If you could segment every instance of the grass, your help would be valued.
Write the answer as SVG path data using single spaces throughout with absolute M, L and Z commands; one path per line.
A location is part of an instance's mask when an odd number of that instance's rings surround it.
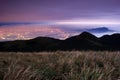
M 0 80 L 120 80 L 118 79 L 120 76 L 120 52 L 111 52 L 105 51 L 101 52 L 101 51 L 96 52 L 92 51 L 80 51 L 82 52 L 76 51 L 58 51 L 54 52 L 41 52 L 35 53 L 37 52 L 31 53 L 26 53 L 16 52 L 18 53 L 12 52 L 0 53 Z

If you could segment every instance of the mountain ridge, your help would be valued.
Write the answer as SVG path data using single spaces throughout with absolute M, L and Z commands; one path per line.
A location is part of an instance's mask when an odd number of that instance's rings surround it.
M 0 42 L 0 51 L 3 52 L 1 51 L 10 52 L 34 52 L 45 51 L 49 51 L 66 50 L 98 50 L 96 51 L 101 50 L 110 50 L 112 51 L 117 50 L 115 51 L 120 50 L 120 34 L 118 33 L 110 35 L 103 35 L 103 36 L 99 38 L 88 32 L 84 32 L 80 34 L 75 36 L 70 37 L 64 40 L 61 40 L 49 37 L 38 37 L 33 39 L 27 40 L 20 40 L 10 41 Z

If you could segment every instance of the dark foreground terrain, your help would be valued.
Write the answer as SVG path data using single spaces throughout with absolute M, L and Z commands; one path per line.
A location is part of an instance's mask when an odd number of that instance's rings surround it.
M 62 50 L 67 51 L 65 50 L 69 51 L 68 50 L 70 51 L 73 50 L 89 50 L 102 51 L 100 50 L 105 51 L 103 50 L 112 51 L 120 51 L 120 34 L 118 33 L 110 35 L 105 35 L 99 38 L 87 32 L 84 32 L 79 35 L 73 36 L 64 40 L 62 40 L 46 37 L 39 37 L 29 40 L 18 40 L 14 41 L 0 42 L 0 51 L 3 52 L 31 52 L 48 51 L 53 51 Z
M 11 52 L 4 52 L 6 53 L 1 52 L 0 55 L 0 80 L 119 80 L 120 76 L 120 52 L 116 52 L 100 51 L 97 52 L 93 51 L 80 51 L 82 52 L 76 51 L 65 51 L 67 52 L 62 51 L 59 51 L 55 52 L 39 52 L 27 53 L 17 52 L 19 53 Z

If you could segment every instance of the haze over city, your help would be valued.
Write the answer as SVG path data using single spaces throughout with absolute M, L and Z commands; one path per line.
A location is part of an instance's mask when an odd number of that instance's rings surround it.
M 84 31 L 86 31 L 90 29 L 103 28 L 107 29 L 109 30 L 101 33 L 99 32 L 92 33 L 95 35 L 99 37 L 105 34 L 119 33 L 120 31 L 120 8 L 119 10 L 120 4 L 119 6 L 120 2 L 119 0 L 0 0 L 0 41 L 10 40 L 25 39 L 29 39 L 34 38 L 39 36 L 43 36 L 52 37 L 60 39 L 65 39 L 71 36 L 79 34 Z

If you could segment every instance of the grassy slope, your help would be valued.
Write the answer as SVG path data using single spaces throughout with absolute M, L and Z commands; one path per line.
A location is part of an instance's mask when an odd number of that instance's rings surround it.
M 55 52 L 48 52 L 30 53 L 0 53 L 0 80 L 117 80 L 120 75 L 120 52 L 100 52 L 86 51 L 88 52 L 82 51 L 83 52 L 75 51 L 70 51 L 72 52 L 67 51 L 65 52 L 59 51 Z

